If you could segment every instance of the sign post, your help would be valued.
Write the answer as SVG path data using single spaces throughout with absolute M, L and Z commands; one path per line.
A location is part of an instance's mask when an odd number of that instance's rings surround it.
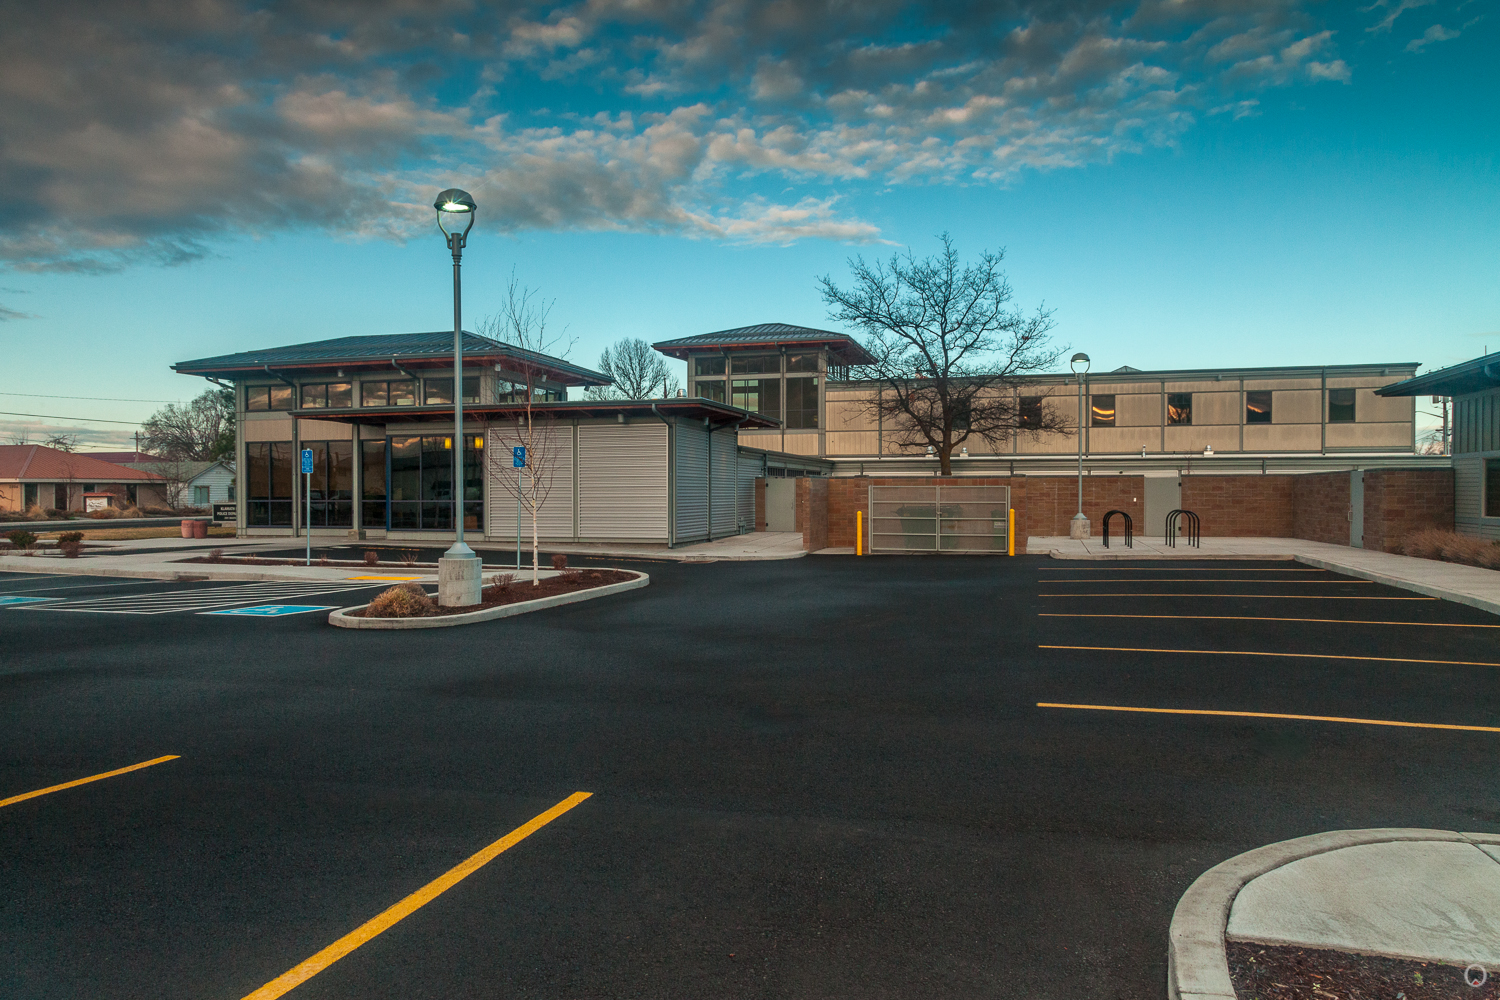
M 521 557 L 522 541 L 521 526 L 522 492 L 524 481 L 524 471 L 518 471 L 517 502 L 517 533 L 516 568 L 519 573 L 521 566 Z M 524 470 L 526 463 L 526 447 L 516 445 L 513 449 L 513 469 Z
M 311 479 L 313 471 L 313 453 L 311 449 L 304 448 L 301 452 L 301 470 L 304 476 L 306 484 L 306 500 L 303 516 L 303 525 L 306 535 L 306 565 L 310 567 L 311 533 Z

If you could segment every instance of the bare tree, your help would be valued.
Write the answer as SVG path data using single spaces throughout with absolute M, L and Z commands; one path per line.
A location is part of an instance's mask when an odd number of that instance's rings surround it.
M 213 461 L 233 455 L 235 436 L 235 402 L 233 389 L 215 387 L 207 389 L 188 404 L 169 404 L 158 410 L 142 424 L 141 445 L 149 453 L 174 461 Z
M 891 429 L 891 441 L 903 449 L 931 447 L 939 458 L 941 475 L 950 475 L 953 450 L 973 436 L 995 446 L 1020 433 L 1069 432 L 1062 414 L 1042 400 L 1023 402 L 1016 392 L 1026 375 L 1053 370 L 1065 349 L 1051 345 L 1052 314 L 1040 307 L 1030 316 L 1011 306 L 1012 290 L 1000 266 L 1005 252 L 983 251 L 975 263 L 962 265 L 949 234 L 941 235 L 942 252 L 919 260 L 909 252 L 872 264 L 859 257 L 849 260 L 854 286 L 840 289 L 827 275 L 818 280 L 832 320 L 861 330 L 874 361 L 865 371 L 879 386 L 865 405 Z
M 644 340 L 637 338 L 622 338 L 602 352 L 598 364 L 599 371 L 613 379 L 613 386 L 592 387 L 587 391 L 590 399 L 622 399 L 633 400 L 669 397 L 675 395 L 680 385 L 661 356 Z
M 79 444 L 79 438 L 77 434 L 56 433 L 42 439 L 35 443 L 41 446 L 65 452 L 75 452 Z M 29 432 L 24 430 L 11 435 L 10 444 L 21 446 L 32 444 Z
M 498 482 L 530 515 L 532 542 L 532 585 L 539 585 L 539 515 L 550 494 L 561 455 L 560 440 L 552 413 L 535 408 L 550 366 L 541 358 L 530 359 L 527 354 L 565 357 L 573 342 L 565 333 L 549 333 L 548 322 L 553 303 L 541 300 L 535 292 L 521 285 L 512 274 L 501 310 L 479 323 L 479 334 L 515 346 L 526 352 L 504 363 L 513 380 L 509 391 L 500 389 L 500 397 L 524 404 L 512 412 L 509 422 L 488 429 L 485 449 L 491 482 Z M 526 448 L 526 467 L 519 470 L 511 468 L 511 451 L 516 445 Z

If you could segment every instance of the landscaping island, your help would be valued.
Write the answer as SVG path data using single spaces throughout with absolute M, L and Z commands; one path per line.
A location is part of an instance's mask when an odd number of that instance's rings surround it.
M 649 585 L 649 575 L 637 571 L 610 569 L 567 569 L 533 584 L 527 580 L 516 581 L 512 573 L 498 574 L 482 589 L 480 604 L 460 607 L 443 607 L 418 584 L 409 582 L 387 589 L 368 604 L 332 612 L 329 617 L 330 624 L 346 628 L 401 629 L 440 627 L 484 621 L 605 596 Z

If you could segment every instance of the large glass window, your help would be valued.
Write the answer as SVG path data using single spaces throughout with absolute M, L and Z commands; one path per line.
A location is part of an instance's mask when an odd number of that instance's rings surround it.
M 780 354 L 747 354 L 745 355 L 734 355 L 732 363 L 732 374 L 738 375 L 743 374 L 780 373 Z
M 786 428 L 791 429 L 816 429 L 818 425 L 818 378 L 799 377 L 786 379 Z
M 301 408 L 348 408 L 352 406 L 352 383 L 342 382 L 338 383 L 305 384 L 301 386 Z
M 819 354 L 815 352 L 805 352 L 807 353 L 788 354 L 786 362 L 786 372 L 819 372 Z
M 295 485 L 293 454 L 295 448 L 291 442 L 250 442 L 246 446 L 248 495 L 247 493 L 247 524 L 258 526 L 290 526 L 292 522 L 292 496 Z
M 720 354 L 716 356 L 699 356 L 694 358 L 694 376 L 710 376 L 726 374 L 726 358 Z
M 779 420 L 781 419 L 780 394 L 781 380 L 777 378 L 752 380 L 735 380 L 732 384 L 732 405 Z
M 699 397 L 720 402 L 726 402 L 726 383 L 722 378 L 713 380 L 700 380 L 695 383 L 695 393 Z
M 1035 429 L 1040 427 L 1042 422 L 1042 406 L 1043 396 L 1021 396 L 1019 400 L 1018 425 L 1020 429 Z
M 278 386 L 248 386 L 246 392 L 246 408 L 250 411 L 288 411 L 293 409 L 293 394 L 290 386 L 280 385 Z
M 451 435 L 433 435 L 418 437 L 391 437 L 390 442 L 390 523 L 391 529 L 420 529 L 451 530 L 453 526 L 453 464 Z M 482 498 L 483 470 L 481 464 L 482 442 L 476 435 L 465 435 L 465 487 L 464 494 L 465 524 L 477 529 L 482 522 L 483 507 Z
M 384 406 L 409 406 L 415 404 L 415 382 L 411 380 L 396 380 L 392 381 L 368 382 L 361 383 L 361 406 L 369 407 Z
M 431 405 L 452 404 L 454 379 L 450 378 L 427 378 L 423 380 L 424 404 Z M 479 377 L 466 375 L 463 379 L 463 403 L 479 403 Z
M 307 517 L 308 523 L 314 527 L 337 526 L 352 527 L 353 505 L 352 481 L 353 445 L 348 441 L 303 442 L 302 447 L 313 451 L 314 470 L 311 475 L 310 494 L 311 505 Z
M 1354 422 L 1356 418 L 1355 411 L 1355 391 L 1352 387 L 1328 390 L 1328 419 L 1329 423 L 1338 422 Z
M 1485 460 L 1485 498 L 1484 517 L 1500 517 L 1500 459 L 1491 458 Z
M 386 441 L 361 441 L 362 487 L 361 524 L 367 528 L 386 528 Z
M 1245 420 L 1247 424 L 1272 423 L 1272 392 L 1268 390 L 1246 392 L 1246 409 Z
M 1167 398 L 1167 423 L 1173 425 L 1190 425 L 1192 421 L 1192 393 L 1168 393 Z
M 1091 426 L 1096 427 L 1112 427 L 1116 425 L 1116 397 L 1112 394 L 1095 394 L 1090 396 L 1091 402 Z

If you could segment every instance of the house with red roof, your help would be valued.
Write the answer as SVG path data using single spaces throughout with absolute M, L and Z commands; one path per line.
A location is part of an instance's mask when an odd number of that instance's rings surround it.
M 108 493 L 113 499 L 111 505 L 122 508 L 134 506 L 166 506 L 165 478 L 153 472 L 130 468 L 83 454 L 72 453 L 39 445 L 2 445 L 0 449 L 0 511 L 19 512 L 37 506 L 46 509 L 84 511 L 86 494 Z

